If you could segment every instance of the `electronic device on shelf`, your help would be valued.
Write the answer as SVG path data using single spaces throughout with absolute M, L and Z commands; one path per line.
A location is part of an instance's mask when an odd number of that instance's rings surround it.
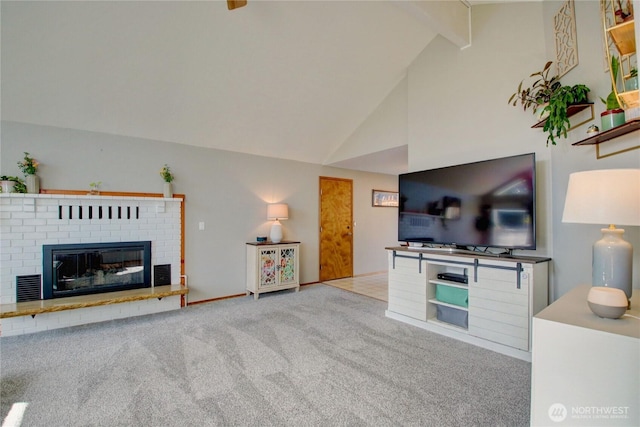
M 446 273 L 441 273 L 437 274 L 437 278 L 443 280 L 460 283 L 467 284 L 468 284 L 468 276 L 463 274 L 452 273 L 444 272 Z
M 427 243 L 437 245 L 515 249 L 536 249 L 536 206 L 535 153 L 525 154 L 402 174 L 399 177 L 398 242 Z

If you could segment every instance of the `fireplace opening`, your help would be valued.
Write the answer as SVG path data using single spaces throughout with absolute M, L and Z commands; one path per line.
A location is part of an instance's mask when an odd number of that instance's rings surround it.
M 108 292 L 151 287 L 151 241 L 146 241 L 131 242 L 47 245 L 43 245 L 43 299 L 48 299 Z

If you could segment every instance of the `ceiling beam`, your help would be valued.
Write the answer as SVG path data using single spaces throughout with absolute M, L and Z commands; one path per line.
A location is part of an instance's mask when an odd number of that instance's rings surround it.
M 469 3 L 464 0 L 456 1 L 403 1 L 395 2 L 399 7 L 403 8 L 430 27 L 434 29 L 441 35 L 460 48 L 463 49 L 471 45 L 471 8 Z

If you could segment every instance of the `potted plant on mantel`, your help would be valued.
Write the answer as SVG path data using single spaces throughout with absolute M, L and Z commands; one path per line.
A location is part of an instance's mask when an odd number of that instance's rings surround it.
M 163 177 L 164 183 L 163 196 L 166 198 L 173 198 L 173 193 L 172 182 L 175 178 L 169 166 L 166 163 L 160 171 L 160 175 Z
M 23 173 L 25 177 L 26 188 L 28 193 L 39 193 L 40 191 L 39 178 L 36 173 L 40 164 L 37 160 L 32 157 L 29 152 L 24 152 L 24 157 L 22 161 L 17 162 L 18 166 Z
M 26 186 L 23 180 L 19 178 L 14 176 L 10 176 L 2 175 L 0 178 L 0 187 L 2 193 L 26 193 L 27 191 Z
M 566 138 L 570 123 L 567 113 L 568 107 L 573 104 L 577 104 L 587 102 L 590 89 L 582 84 L 571 86 L 562 86 L 558 76 L 549 77 L 552 61 L 548 61 L 542 70 L 530 75 L 530 77 L 538 77 L 530 87 L 522 89 L 523 81 L 519 84 L 517 91 L 509 98 L 508 103 L 516 107 L 519 101 L 525 111 L 530 108 L 542 117 L 546 117 L 543 130 L 548 133 L 547 144 L 556 145 L 556 138 L 562 136 Z

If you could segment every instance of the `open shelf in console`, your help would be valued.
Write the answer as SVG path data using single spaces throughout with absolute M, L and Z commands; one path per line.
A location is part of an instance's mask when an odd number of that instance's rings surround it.
M 445 262 L 427 261 L 428 281 L 427 298 L 427 320 L 441 325 L 454 328 L 466 332 L 468 328 L 468 267 Z M 451 274 L 457 280 L 446 280 L 446 275 Z

